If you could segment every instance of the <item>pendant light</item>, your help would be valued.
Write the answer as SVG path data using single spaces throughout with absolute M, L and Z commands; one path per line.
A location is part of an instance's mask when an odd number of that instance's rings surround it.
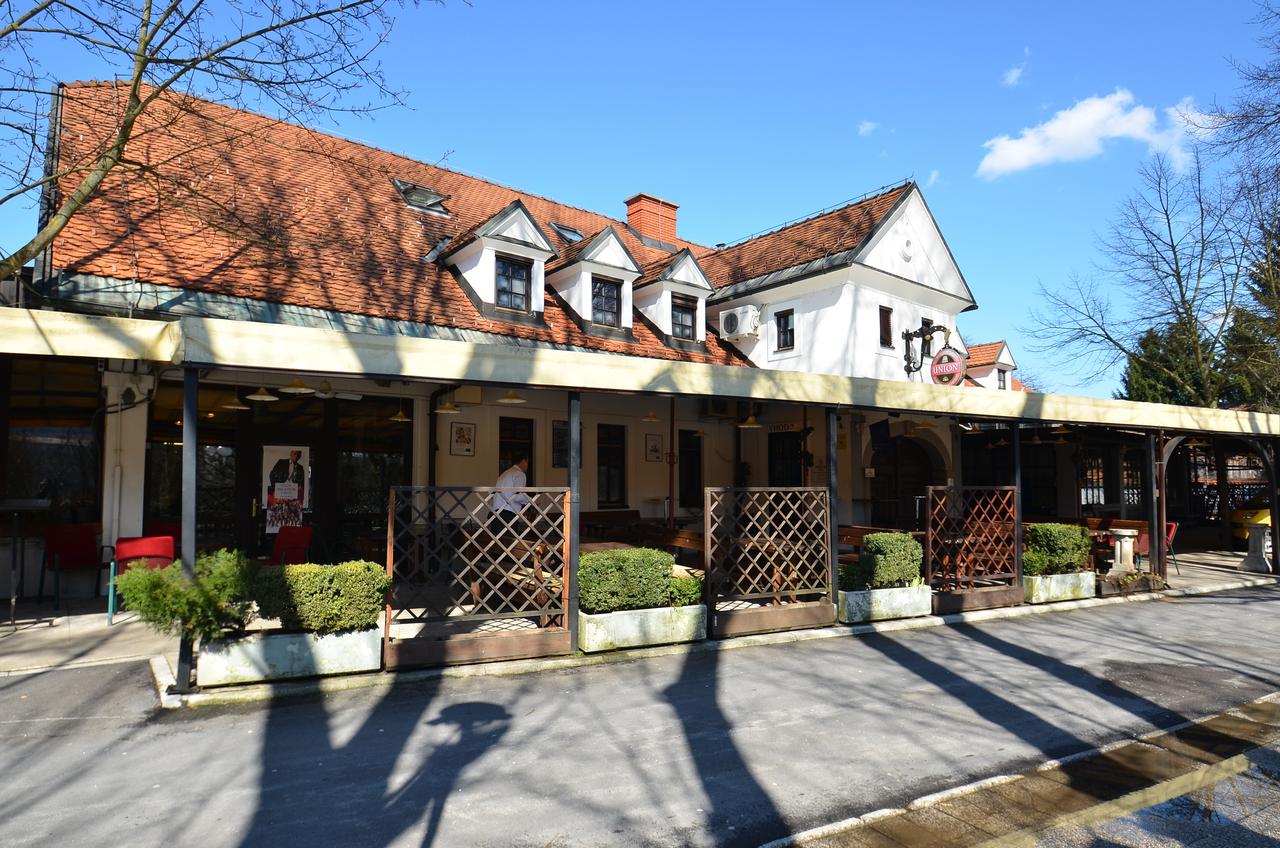
M 233 395 L 232 399 L 228 402 L 221 405 L 222 409 L 234 411 L 247 411 L 252 408 L 242 402 L 237 395 Z
M 280 399 L 269 392 L 263 387 L 259 387 L 255 392 L 245 397 L 245 400 L 257 402 L 274 402 Z
M 396 413 L 387 420 L 398 423 L 408 423 L 412 421 L 412 419 L 404 413 L 403 406 L 403 399 L 400 400 L 400 406 Z
M 288 394 L 297 395 L 311 394 L 315 393 L 315 389 L 312 388 L 303 383 L 300 378 L 295 377 L 290 383 L 277 389 L 279 392 Z
M 456 406 L 452 400 L 447 400 L 436 407 L 435 412 L 438 414 L 445 414 L 447 415 L 458 414 L 462 411 Z
M 497 403 L 510 405 L 523 404 L 527 402 L 526 399 L 520 396 L 513 390 L 510 389 L 505 394 L 497 400 Z
M 738 423 L 737 426 L 740 429 L 759 429 L 763 426 L 758 421 L 755 415 L 751 414 L 743 421 Z
M 642 422 L 647 423 L 660 423 L 660 420 L 656 414 L 651 410 L 641 419 Z

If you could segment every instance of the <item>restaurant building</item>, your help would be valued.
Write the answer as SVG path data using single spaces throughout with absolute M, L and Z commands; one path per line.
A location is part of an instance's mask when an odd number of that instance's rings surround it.
M 269 556 L 283 527 L 311 527 L 304 558 L 320 563 L 361 557 L 387 563 L 395 578 L 391 617 L 434 646 L 387 652 L 407 663 L 561 651 L 571 644 L 572 575 L 581 538 L 626 527 L 703 532 L 707 574 L 737 567 L 714 540 L 753 509 L 772 516 L 769 533 L 816 536 L 818 567 L 796 583 L 748 592 L 725 577 L 720 634 L 826 622 L 839 525 L 928 531 L 932 515 L 990 509 L 989 522 L 1017 528 L 1023 518 L 1110 515 L 1161 524 L 1179 510 L 1225 523 L 1225 508 L 1204 508 L 1204 457 L 1251 456 L 1274 509 L 1273 453 L 1280 421 L 1273 415 L 1058 396 L 1026 391 L 1004 342 L 966 346 L 958 325 L 977 302 L 916 183 L 897 184 L 735 244 L 704 246 L 679 238 L 677 204 L 643 193 L 625 200 L 625 217 L 613 218 L 283 122 L 197 100 L 169 96 L 144 117 L 131 151 L 144 166 L 118 168 L 0 308 L 0 498 L 49 498 L 49 509 L 28 518 L 27 591 L 38 583 L 43 528 L 95 523 L 102 543 L 144 534 L 174 535 L 184 551 L 230 546 Z M 555 639 L 509 651 L 441 649 L 452 619 L 525 620 L 530 608 L 488 609 L 468 576 L 424 601 L 426 565 L 443 539 L 486 524 L 493 481 L 520 456 L 529 458 L 528 483 L 563 581 L 562 606 L 530 601 Z M 55 105 L 49 166 L 68 172 L 45 199 L 48 210 L 100 146 L 120 103 L 113 83 L 64 85 Z M 733 624 L 734 615 L 771 594 L 775 605 L 800 609 L 791 619 Z M 990 572 L 1018 578 L 1019 536 L 1012 528 L 1003 544 L 1010 561 Z

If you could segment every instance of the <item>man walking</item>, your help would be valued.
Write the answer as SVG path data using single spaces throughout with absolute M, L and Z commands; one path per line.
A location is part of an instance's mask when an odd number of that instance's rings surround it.
M 520 536 L 524 528 L 520 518 L 520 513 L 529 502 L 529 498 L 524 492 L 511 490 L 524 488 L 527 484 L 527 474 L 529 461 L 527 456 L 518 454 L 513 464 L 499 475 L 494 487 L 501 491 L 495 492 L 492 506 L 493 516 L 490 527 L 496 535 L 508 527 Z

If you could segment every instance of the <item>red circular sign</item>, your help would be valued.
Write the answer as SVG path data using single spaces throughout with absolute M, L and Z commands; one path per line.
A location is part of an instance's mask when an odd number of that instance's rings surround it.
M 934 382 L 943 385 L 959 385 L 963 381 L 967 368 L 964 356 L 954 349 L 945 346 L 933 357 L 930 368 L 930 372 Z

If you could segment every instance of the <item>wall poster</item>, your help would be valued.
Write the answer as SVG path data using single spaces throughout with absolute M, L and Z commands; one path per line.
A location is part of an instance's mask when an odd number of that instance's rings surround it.
M 304 446 L 263 446 L 263 475 L 262 498 L 266 513 L 266 532 L 273 535 L 283 526 L 302 526 L 303 510 L 310 507 L 310 485 L 309 448 Z

